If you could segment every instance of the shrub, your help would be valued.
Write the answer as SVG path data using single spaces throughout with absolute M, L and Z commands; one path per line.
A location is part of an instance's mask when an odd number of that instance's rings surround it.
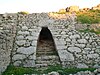
M 82 12 L 78 12 L 77 15 L 77 21 L 82 23 L 82 24 L 86 23 L 86 24 L 99 23 L 100 23 L 100 10 L 89 10 L 91 11 Z

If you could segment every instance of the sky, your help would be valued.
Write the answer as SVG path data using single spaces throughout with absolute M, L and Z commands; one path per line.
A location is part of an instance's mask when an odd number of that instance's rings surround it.
M 60 9 L 75 5 L 79 6 L 80 8 L 87 7 L 91 8 L 92 7 L 98 5 L 96 4 L 100 4 L 100 0 L 0 0 L 0 13 L 14 13 L 22 11 L 28 11 L 29 13 L 33 13 L 48 12 L 54 12 L 59 10 Z

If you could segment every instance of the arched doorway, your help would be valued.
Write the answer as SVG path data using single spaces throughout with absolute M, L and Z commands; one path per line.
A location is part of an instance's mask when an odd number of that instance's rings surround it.
M 42 29 L 40 33 L 39 38 L 38 38 L 38 43 L 37 43 L 37 52 L 36 52 L 36 64 L 40 64 L 40 66 L 56 65 L 56 64 L 60 64 L 60 62 L 59 62 L 59 57 L 58 57 L 58 54 L 56 50 L 55 44 L 51 33 L 50 30 L 48 29 L 48 27 L 42 27 Z M 38 66 L 39 66 L 39 65 Z

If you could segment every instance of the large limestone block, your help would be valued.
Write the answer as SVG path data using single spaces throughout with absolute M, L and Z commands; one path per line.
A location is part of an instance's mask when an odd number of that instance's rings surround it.
M 81 49 L 77 47 L 70 47 L 69 46 L 68 51 L 73 52 L 81 52 Z
M 73 54 L 72 54 L 65 50 L 58 50 L 58 53 L 61 61 L 74 61 L 74 57 Z
M 36 47 L 33 47 L 31 46 L 26 48 L 22 47 L 18 48 L 17 52 L 24 54 L 28 54 L 28 55 L 36 52 Z

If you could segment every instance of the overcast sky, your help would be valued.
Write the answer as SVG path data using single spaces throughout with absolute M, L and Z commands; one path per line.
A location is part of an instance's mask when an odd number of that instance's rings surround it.
M 48 12 L 57 11 L 62 8 L 65 8 L 69 6 L 75 5 L 80 6 L 80 8 L 86 7 L 90 7 L 95 6 L 98 4 L 100 4 L 100 0 L 0 0 L 0 13 L 4 13 L 9 12 L 10 13 L 22 11 L 27 11 L 31 13 L 38 12 Z

